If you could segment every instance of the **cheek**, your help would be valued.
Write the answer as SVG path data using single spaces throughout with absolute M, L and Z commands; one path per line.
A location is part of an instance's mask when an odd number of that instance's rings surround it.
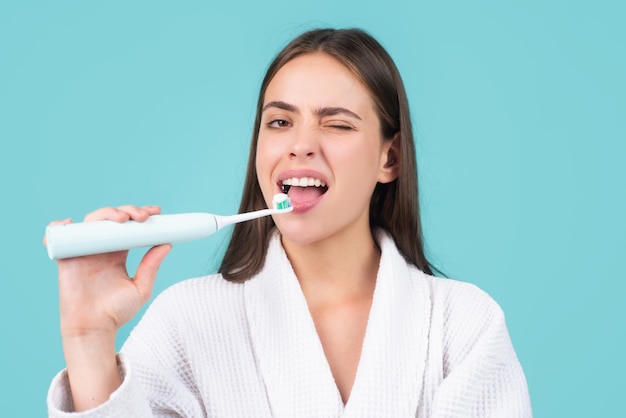
M 380 158 L 381 152 L 380 148 L 372 145 L 366 146 L 369 141 L 360 141 L 354 144 L 338 145 L 336 143 L 332 150 L 326 153 L 327 159 L 332 160 L 331 165 L 337 169 L 342 171 L 351 178 L 358 178 L 362 181 L 369 179 L 376 179 L 378 175 L 378 171 L 380 163 Z
M 275 147 L 271 147 L 268 142 L 259 137 L 259 140 L 257 144 L 255 164 L 257 175 L 257 177 L 263 192 L 268 193 L 268 188 L 274 189 L 271 184 L 271 178 L 272 170 L 276 163 L 278 153 Z
M 264 154 L 262 147 L 257 147 L 256 154 L 255 166 L 258 180 L 262 187 L 265 180 L 267 170 L 266 165 L 267 159 Z

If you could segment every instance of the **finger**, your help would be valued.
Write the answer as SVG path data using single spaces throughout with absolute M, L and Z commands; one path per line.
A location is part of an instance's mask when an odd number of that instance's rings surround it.
M 105 207 L 96 210 L 88 214 L 84 218 L 84 222 L 88 222 L 102 220 L 110 220 L 118 222 L 124 222 L 130 219 L 130 215 L 126 212 L 117 208 L 109 207 Z
M 148 205 L 146 206 L 142 206 L 141 209 L 143 209 L 149 212 L 151 216 L 152 215 L 156 215 L 161 213 L 161 208 L 160 206 Z
M 72 222 L 71 218 L 67 218 L 63 220 L 58 220 L 52 221 L 47 225 L 50 226 L 67 224 L 73 223 Z M 44 233 L 43 240 L 43 245 L 46 246 L 47 246 L 47 241 L 46 236 Z
M 150 298 L 158 270 L 166 256 L 172 248 L 171 243 L 152 247 L 143 257 L 137 269 L 134 279 L 135 286 L 136 286 L 143 303 L 147 302 Z
M 124 205 L 117 208 L 117 209 L 127 213 L 129 215 L 129 219 L 135 221 L 142 222 L 148 219 L 151 214 L 149 211 L 143 208 L 132 205 Z
M 132 205 L 124 205 L 116 208 L 110 207 L 101 208 L 86 215 L 83 221 L 87 222 L 101 220 L 110 220 L 118 222 L 124 222 L 130 220 L 142 222 L 148 219 L 149 216 L 161 213 L 161 208 L 158 206 L 145 206 L 139 207 Z
M 73 223 L 71 218 L 67 218 L 62 220 L 57 220 L 51 221 L 48 225 L 48 226 L 57 225 Z

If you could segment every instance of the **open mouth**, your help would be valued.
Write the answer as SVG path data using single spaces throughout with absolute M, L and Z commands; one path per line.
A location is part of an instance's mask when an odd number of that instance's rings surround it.
M 320 179 L 309 177 L 294 177 L 285 179 L 279 185 L 284 193 L 288 195 L 292 202 L 301 203 L 311 202 L 315 200 L 325 193 L 328 189 L 325 183 Z

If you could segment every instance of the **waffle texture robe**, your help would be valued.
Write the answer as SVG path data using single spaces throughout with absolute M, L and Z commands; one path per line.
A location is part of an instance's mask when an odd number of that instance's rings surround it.
M 378 230 L 377 239 L 381 249 L 381 257 L 374 295 L 355 381 L 348 402 L 343 404 L 301 289 L 276 232 L 271 239 L 265 265 L 260 273 L 244 283 L 231 283 L 216 275 L 183 281 L 166 290 L 155 299 L 124 345 L 118 357 L 122 385 L 107 402 L 89 411 L 74 414 L 66 371 L 62 371 L 52 380 L 47 399 L 50 417 L 299 417 L 434 417 L 478 417 L 507 418 L 532 416 L 526 380 L 510 340 L 502 310 L 487 294 L 470 284 L 426 275 L 405 261 L 388 235 Z

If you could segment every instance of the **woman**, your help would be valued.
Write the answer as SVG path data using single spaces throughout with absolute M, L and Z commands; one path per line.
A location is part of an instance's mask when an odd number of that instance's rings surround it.
M 125 271 L 126 252 L 59 260 L 59 272 L 62 338 L 68 368 L 54 379 L 48 397 L 50 416 L 65 416 L 63 411 L 83 411 L 79 416 L 282 417 L 404 417 L 527 417 L 531 415 L 525 378 L 510 341 L 501 309 L 484 293 L 468 284 L 434 277 L 424 254 L 419 219 L 416 166 L 409 111 L 402 81 L 391 58 L 375 40 L 360 30 L 326 30 L 306 32 L 287 45 L 270 65 L 260 92 L 241 211 L 264 208 L 278 191 L 288 192 L 294 212 L 236 225 L 218 275 L 185 281 L 168 289 L 154 301 L 117 356 L 114 351 L 115 333 L 149 298 L 158 267 L 170 248 L 166 245 L 153 248 L 144 257 L 132 281 Z M 86 220 L 142 221 L 161 211 L 158 207 L 103 208 L 87 216 Z

